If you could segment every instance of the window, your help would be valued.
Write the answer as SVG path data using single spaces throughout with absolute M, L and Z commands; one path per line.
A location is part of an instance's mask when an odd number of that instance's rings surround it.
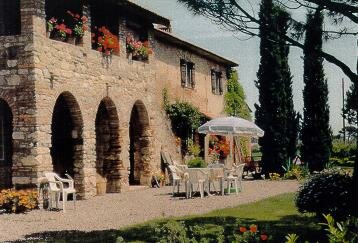
M 182 59 L 180 60 L 181 74 L 181 83 L 182 87 L 190 88 L 194 88 L 195 86 L 195 67 L 194 63 Z
M 222 72 L 213 70 L 211 70 L 211 71 L 211 76 L 212 92 L 215 94 L 223 94 L 222 74 Z
M 20 29 L 21 24 L 20 7 L 20 0 L 0 0 L 0 36 L 16 35 L 21 33 L 20 32 L 21 28 Z

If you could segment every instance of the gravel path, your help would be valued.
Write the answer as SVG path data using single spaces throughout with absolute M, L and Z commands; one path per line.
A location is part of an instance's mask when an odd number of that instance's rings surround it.
M 46 231 L 75 230 L 86 231 L 112 229 L 117 229 L 121 227 L 142 222 L 159 217 L 178 216 L 193 214 L 202 214 L 217 209 L 231 207 L 260 200 L 261 199 L 288 192 L 295 192 L 298 188 L 298 183 L 294 181 L 243 181 L 243 190 L 237 197 L 234 193 L 228 196 L 217 196 L 205 197 L 204 199 L 196 198 L 192 199 L 174 198 L 170 196 L 171 187 L 166 187 L 157 189 L 147 188 L 142 188 L 127 192 L 118 194 L 109 194 L 78 202 L 76 211 L 74 210 L 72 202 L 67 202 L 66 213 L 59 211 L 34 210 L 26 214 L 13 215 L 15 214 L 0 214 L 0 242 L 21 239 L 30 234 Z

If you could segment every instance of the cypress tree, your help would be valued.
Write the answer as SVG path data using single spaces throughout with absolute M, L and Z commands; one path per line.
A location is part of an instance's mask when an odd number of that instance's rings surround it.
M 283 173 L 282 165 L 288 159 L 288 145 L 291 140 L 288 136 L 287 125 L 289 121 L 288 116 L 289 110 L 293 110 L 291 80 L 291 76 L 287 61 L 288 49 L 283 37 L 288 28 L 289 15 L 284 11 L 273 4 L 272 0 L 262 0 L 259 14 L 260 20 L 260 34 L 261 38 L 260 47 L 260 53 L 261 57 L 259 69 L 257 75 L 258 79 L 255 84 L 259 90 L 259 101 L 260 105 L 255 104 L 256 112 L 256 122 L 265 132 L 265 136 L 259 139 L 259 143 L 261 146 L 263 170 L 266 175 L 271 172 Z
M 320 10 L 318 9 L 313 13 L 307 13 L 306 32 L 306 36 L 304 46 L 304 82 L 305 86 L 303 91 L 304 105 L 304 117 L 302 131 L 302 160 L 308 164 L 310 171 L 319 171 L 323 169 L 329 158 L 332 141 L 331 136 L 331 130 L 329 124 L 328 88 L 323 69 L 323 58 L 318 54 L 322 49 L 322 42 L 323 16 Z
M 297 143 L 300 126 L 299 125 L 300 118 L 300 114 L 294 110 L 293 98 L 292 89 L 292 77 L 289 66 L 288 60 L 289 50 L 289 46 L 285 43 L 284 38 L 281 38 L 280 46 L 281 48 L 281 67 L 283 86 L 285 90 L 285 98 L 286 128 L 286 137 L 287 145 L 286 143 L 287 155 L 287 159 L 293 160 L 297 153 Z M 288 20 L 283 19 L 281 22 L 284 24 L 281 29 L 282 29 L 282 35 L 286 35 L 287 30 L 288 26 L 287 22 Z M 283 12 L 281 15 L 284 19 L 289 16 Z

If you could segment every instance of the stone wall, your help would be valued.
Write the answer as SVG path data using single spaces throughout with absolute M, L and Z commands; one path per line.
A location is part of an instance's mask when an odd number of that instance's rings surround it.
M 176 47 L 167 43 L 163 43 L 163 41 L 156 41 L 155 44 L 156 56 L 155 61 L 156 71 L 156 77 L 157 83 L 168 90 L 171 100 L 175 100 L 177 99 L 191 102 L 194 105 L 198 107 L 200 111 L 206 114 L 212 115 L 216 117 L 224 114 L 223 108 L 224 106 L 224 94 L 219 95 L 212 92 L 211 83 L 211 70 L 214 69 L 222 72 L 223 87 L 226 87 L 226 68 L 218 64 L 190 52 Z M 196 84 L 194 89 L 181 87 L 180 59 L 184 59 L 194 63 L 195 65 L 195 80 Z
M 8 177 L 13 177 L 12 185 L 23 184 L 34 184 L 37 182 L 32 178 L 36 178 L 36 165 L 35 161 L 37 140 L 36 135 L 36 116 L 34 83 L 33 60 L 32 52 L 33 50 L 32 23 L 34 12 L 34 1 L 24 0 L 21 3 L 21 20 L 22 26 L 20 35 L 12 36 L 0 36 L 0 98 L 8 104 L 12 112 L 13 119 L 12 123 L 13 127 L 12 141 L 13 145 L 12 154 L 13 152 L 12 161 L 0 161 L 0 187 L 9 186 L 6 182 Z
M 21 10 L 31 16 L 29 22 L 32 27 L 25 27 L 23 35 L 15 37 L 0 37 L 0 52 L 9 47 L 4 44 L 18 46 L 18 54 L 16 60 L 5 61 L 7 66 L 0 71 L 0 98 L 5 100 L 11 107 L 14 117 L 14 126 L 13 141 L 14 145 L 13 166 L 13 183 L 35 183 L 48 171 L 53 171 L 53 146 L 52 141 L 54 121 L 54 111 L 59 102 L 59 96 L 66 103 L 72 126 L 70 134 L 74 143 L 74 170 L 76 186 L 82 197 L 90 197 L 96 194 L 96 186 L 98 181 L 96 167 L 96 119 L 101 101 L 110 101 L 111 109 L 117 111 L 117 116 L 111 116 L 115 125 L 118 129 L 118 135 L 115 139 L 119 158 L 112 158 L 119 173 L 111 175 L 114 179 L 111 191 L 122 191 L 128 189 L 128 178 L 130 163 L 129 155 L 130 146 L 129 129 L 132 111 L 135 104 L 140 104 L 140 110 L 148 124 L 141 141 L 147 145 L 140 151 L 144 168 L 141 177 L 141 184 L 149 184 L 151 174 L 160 169 L 160 150 L 164 149 L 179 161 L 180 156 L 175 145 L 175 139 L 171 131 L 170 124 L 162 107 L 162 90 L 167 87 L 172 97 L 192 102 L 204 112 L 218 114 L 222 112 L 223 96 L 213 95 L 211 91 L 210 68 L 219 66 L 212 62 L 198 56 L 157 41 L 153 37 L 152 31 L 149 32 L 149 39 L 155 50 L 147 62 L 129 60 L 126 54 L 123 31 L 127 31 L 124 18 L 120 23 L 120 33 L 121 51 L 119 55 L 113 55 L 111 59 L 106 58 L 99 52 L 91 49 L 91 37 L 89 31 L 84 35 L 82 47 L 47 38 L 44 14 L 44 0 L 39 1 L 20 1 L 33 4 Z M 183 89 L 180 85 L 180 57 L 176 53 L 188 56 L 195 62 L 197 84 L 194 90 Z M 26 30 L 34 35 L 25 35 Z M 104 137 L 102 141 L 110 141 Z M 22 21 L 29 17 L 23 16 Z

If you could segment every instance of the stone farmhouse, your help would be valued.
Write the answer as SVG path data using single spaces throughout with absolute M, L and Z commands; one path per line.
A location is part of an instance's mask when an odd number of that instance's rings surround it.
M 0 0 L 0 189 L 16 186 L 38 185 L 45 172 L 54 171 L 61 175 L 68 173 L 74 178 L 76 188 L 81 198 L 87 198 L 96 195 L 96 185 L 105 182 L 106 192 L 120 192 L 127 189 L 129 185 L 149 185 L 152 174 L 159 169 L 161 163 L 160 152 L 163 148 L 174 156 L 179 156 L 169 121 L 163 108 L 163 88 L 167 89 L 171 98 L 190 102 L 199 108 L 202 113 L 209 117 L 222 116 L 227 71 L 238 64 L 174 36 L 168 19 L 128 1 L 120 0 Z M 90 33 L 103 26 L 119 39 L 119 52 L 100 50 L 99 38 L 104 35 Z M 70 38 L 71 32 L 64 28 L 68 15 L 82 20 L 83 37 Z M 129 41 L 144 48 L 144 54 L 139 55 L 128 46 Z M 51 31 L 51 19 L 57 21 L 53 26 L 57 32 Z

